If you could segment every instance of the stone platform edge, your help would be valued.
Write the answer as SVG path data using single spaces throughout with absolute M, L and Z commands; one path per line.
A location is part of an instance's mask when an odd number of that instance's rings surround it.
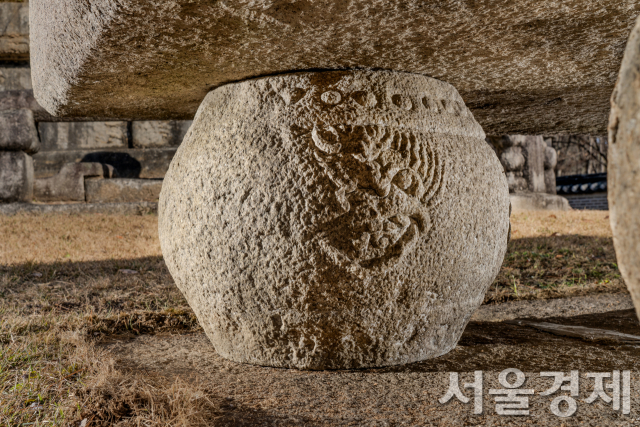
M 556 211 L 567 211 L 572 210 L 567 199 L 561 196 L 544 193 L 511 193 L 510 197 L 512 209 L 513 212 L 528 211 L 553 210 Z
M 0 204 L 0 215 L 7 216 L 26 213 L 27 214 L 93 214 L 97 213 L 104 214 L 135 215 L 153 214 L 157 213 L 158 204 L 151 202 L 139 202 L 137 203 L 79 203 L 57 204 L 19 203 Z

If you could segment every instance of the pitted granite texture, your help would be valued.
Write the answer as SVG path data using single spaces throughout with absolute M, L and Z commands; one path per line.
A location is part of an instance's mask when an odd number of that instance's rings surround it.
M 606 130 L 609 102 L 627 38 L 640 11 L 640 2 L 612 0 L 318 0 L 226 0 L 31 0 L 31 60 L 36 98 L 53 115 L 141 120 L 191 119 L 207 93 L 220 85 L 257 77 L 304 70 L 381 69 L 417 73 L 443 80 L 455 86 L 487 134 L 600 133 Z
M 611 113 L 609 125 L 608 163 L 607 174 L 608 198 L 611 224 L 617 261 L 623 278 L 631 294 L 638 316 L 640 316 L 640 17 L 628 42 L 616 87 L 611 100 Z
M 499 270 L 506 250 L 509 225 L 509 193 L 504 171 L 483 132 L 452 85 L 419 75 L 393 72 L 337 71 L 287 74 L 226 85 L 211 92 L 203 102 L 166 175 L 159 200 L 159 231 L 163 254 L 170 271 L 219 354 L 238 362 L 305 369 L 344 369 L 402 364 L 435 357 L 451 351 Z

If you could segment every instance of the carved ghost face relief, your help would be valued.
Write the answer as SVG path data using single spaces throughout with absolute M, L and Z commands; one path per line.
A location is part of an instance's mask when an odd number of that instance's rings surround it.
M 374 93 L 360 90 L 349 96 L 334 90 L 321 92 L 319 98 L 328 114 L 315 114 L 316 120 L 299 134 L 326 175 L 335 186 L 335 194 L 340 210 L 338 215 L 318 226 L 314 238 L 332 262 L 359 276 L 383 273 L 397 263 L 404 255 L 412 250 L 417 242 L 430 228 L 430 216 L 427 203 L 442 186 L 443 162 L 428 136 L 412 128 L 386 124 L 384 120 L 375 120 L 376 110 L 385 115 Z M 345 119 L 350 114 L 331 114 L 331 107 L 350 101 L 360 110 L 368 110 L 368 117 Z M 390 107 L 405 113 L 414 107 L 409 97 L 389 96 Z

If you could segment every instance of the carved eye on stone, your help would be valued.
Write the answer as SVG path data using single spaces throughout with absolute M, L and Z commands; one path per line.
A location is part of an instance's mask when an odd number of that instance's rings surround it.
M 326 91 L 328 92 L 324 92 L 321 96 L 322 101 L 327 104 L 332 105 L 338 104 L 341 101 L 342 97 L 340 93 L 336 91 Z
M 327 125 L 319 127 L 315 125 L 312 131 L 312 139 L 317 148 L 324 152 L 328 154 L 334 154 L 338 153 L 341 149 L 341 144 L 337 142 L 339 141 L 339 135 L 334 127 Z
M 404 95 L 397 94 L 392 96 L 392 100 L 393 104 L 400 108 L 408 111 L 412 109 L 413 105 L 412 101 L 409 97 Z
M 372 108 L 377 105 L 377 101 L 376 97 L 373 93 L 364 91 L 359 91 L 352 94 L 351 97 L 360 105 L 364 107 Z

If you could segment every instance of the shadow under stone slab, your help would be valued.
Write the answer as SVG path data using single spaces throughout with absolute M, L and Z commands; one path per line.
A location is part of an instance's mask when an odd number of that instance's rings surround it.
M 502 322 L 470 322 L 457 347 L 448 354 L 438 358 L 413 364 L 375 369 L 344 371 L 303 371 L 241 364 L 225 360 L 217 354 L 204 334 L 176 335 L 143 335 L 103 344 L 125 365 L 131 365 L 205 385 L 221 408 L 215 425 L 233 426 L 252 425 L 319 425 L 355 425 L 376 426 L 399 425 L 531 425 L 535 425 L 596 426 L 633 425 L 640 416 L 640 372 L 634 369 L 640 361 L 640 346 L 604 344 L 550 334 L 528 327 Z M 503 388 L 498 381 L 499 372 L 508 368 L 517 368 L 524 372 L 527 379 L 523 387 L 535 389 L 535 394 L 529 398 L 530 417 L 501 416 L 496 414 L 494 397 L 488 394 L 489 388 Z M 609 372 L 613 370 L 631 370 L 631 415 L 622 415 L 600 401 L 589 405 L 583 401 L 593 392 L 593 379 L 586 378 L 587 372 Z M 580 370 L 580 393 L 576 415 L 562 420 L 551 413 L 549 407 L 553 396 L 539 396 L 553 384 L 553 378 L 540 377 L 541 371 L 561 371 L 568 375 L 569 370 Z M 604 313 L 528 320 L 598 328 L 640 335 L 640 324 L 631 309 Z M 462 389 L 462 383 L 472 382 L 475 370 L 482 370 L 484 377 L 484 411 L 482 415 L 473 415 L 473 403 L 464 404 L 455 400 L 443 405 L 438 402 L 448 389 L 450 372 L 460 372 L 460 389 L 470 397 L 472 391 Z

